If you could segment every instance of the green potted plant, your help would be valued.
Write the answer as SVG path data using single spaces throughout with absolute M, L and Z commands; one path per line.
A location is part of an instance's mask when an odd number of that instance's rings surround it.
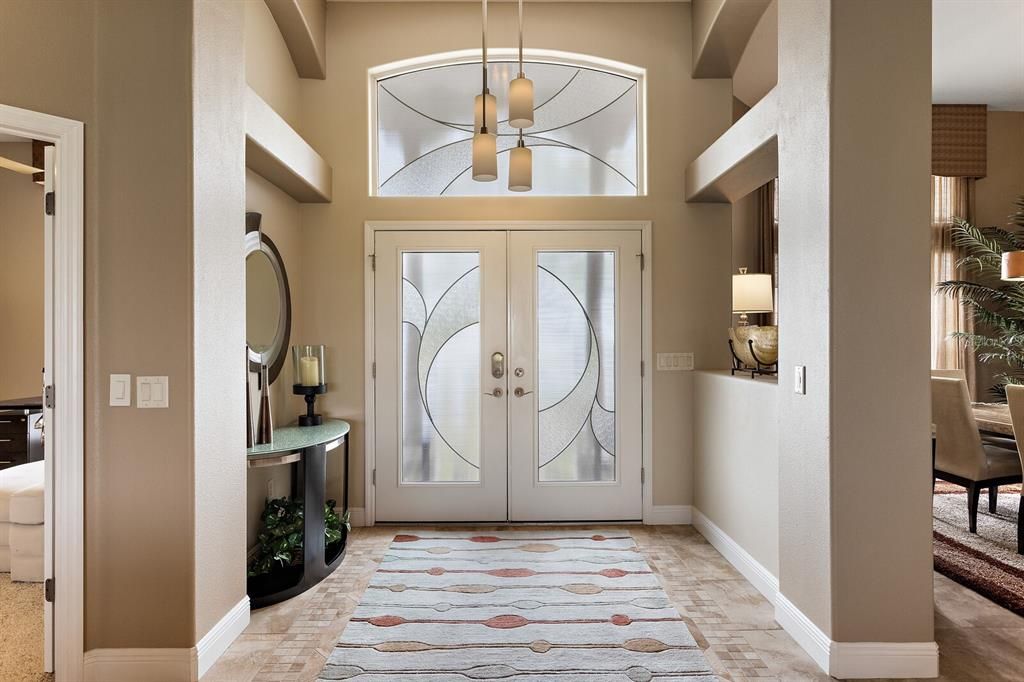
M 973 349 L 979 362 L 999 364 L 999 369 L 995 376 L 997 383 L 991 389 L 992 393 L 1005 400 L 1005 385 L 1024 383 L 1024 281 L 1001 281 L 1000 274 L 1003 252 L 1024 251 L 1024 195 L 1015 200 L 1016 211 L 1010 218 L 1011 230 L 995 227 L 979 228 L 959 218 L 955 219 L 952 228 L 953 243 L 964 253 L 958 264 L 967 279 L 946 281 L 938 284 L 937 291 L 953 297 L 958 296 L 961 303 L 973 316 L 975 327 L 972 332 L 955 332 L 951 336 Z
M 250 595 L 271 593 L 297 583 L 301 576 L 304 553 L 304 500 L 300 499 L 277 498 L 267 500 L 265 508 L 261 515 L 261 528 L 255 553 L 249 564 L 248 570 Z M 349 512 L 337 513 L 335 500 L 328 500 L 325 505 L 325 540 L 327 561 L 331 561 L 339 552 L 344 539 L 351 528 Z

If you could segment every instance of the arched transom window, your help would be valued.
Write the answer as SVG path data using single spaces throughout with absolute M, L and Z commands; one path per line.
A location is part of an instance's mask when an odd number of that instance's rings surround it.
M 508 190 L 508 157 L 518 138 L 518 132 L 507 124 L 507 86 L 518 73 L 518 64 L 510 57 L 499 57 L 489 63 L 490 90 L 498 99 L 498 130 L 499 178 L 496 182 L 480 183 L 471 178 L 472 104 L 482 85 L 480 60 L 435 64 L 399 70 L 383 68 L 373 76 L 375 87 L 375 157 L 372 193 L 383 197 L 487 196 L 516 194 Z M 614 70 L 578 60 L 533 58 L 525 64 L 525 72 L 535 83 L 535 126 L 525 131 L 525 144 L 533 150 L 533 196 L 636 196 L 644 193 L 642 135 L 643 71 L 629 67 Z

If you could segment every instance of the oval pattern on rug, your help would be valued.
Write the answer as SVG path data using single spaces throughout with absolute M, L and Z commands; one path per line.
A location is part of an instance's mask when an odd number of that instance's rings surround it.
M 628 533 L 528 529 L 504 531 L 491 535 L 457 531 L 433 531 L 396 536 L 318 679 L 374 682 L 389 680 L 504 680 L 528 682 L 554 679 L 638 682 L 681 680 L 688 682 L 710 682 L 717 679 L 686 626 Z

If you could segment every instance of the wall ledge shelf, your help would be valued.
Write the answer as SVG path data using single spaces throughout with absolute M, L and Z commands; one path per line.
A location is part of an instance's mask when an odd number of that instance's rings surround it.
M 333 170 L 329 164 L 268 104 L 253 89 L 248 87 L 245 99 L 245 134 L 246 166 L 279 188 L 300 203 L 329 203 L 332 199 Z
M 687 167 L 685 178 L 685 194 L 687 202 L 732 203 L 778 176 L 778 89 L 774 88 Z

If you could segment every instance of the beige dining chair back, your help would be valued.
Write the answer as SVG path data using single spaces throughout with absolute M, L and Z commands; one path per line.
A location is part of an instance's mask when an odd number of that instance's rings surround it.
M 969 531 L 975 533 L 977 525 L 977 508 L 981 489 L 988 488 L 990 492 L 990 509 L 995 505 L 998 486 L 1021 481 L 1021 461 L 1018 452 L 982 441 L 972 410 L 966 382 L 958 378 L 931 377 L 932 420 L 935 426 L 935 447 L 934 476 L 965 487 L 968 493 Z
M 1015 436 L 1024 438 L 1024 386 L 1008 385 L 1006 391 Z M 1024 491 L 1022 491 L 1018 505 L 1017 520 L 1017 554 L 1024 554 Z M 1024 467 L 1024 459 L 1022 459 L 1022 467 Z

